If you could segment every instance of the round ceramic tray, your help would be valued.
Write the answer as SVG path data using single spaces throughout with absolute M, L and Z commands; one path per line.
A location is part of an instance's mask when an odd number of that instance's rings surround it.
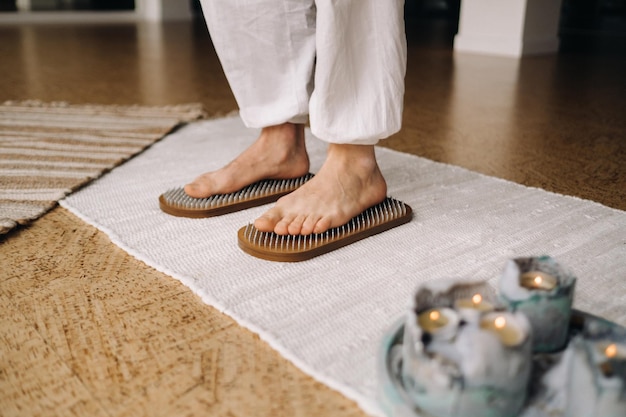
M 378 382 L 378 400 L 384 412 L 390 417 L 433 417 L 413 406 L 411 401 L 403 386 L 401 375 L 402 365 L 402 357 L 401 353 L 404 329 L 404 317 L 392 326 L 384 336 L 381 344 L 377 362 Z M 531 383 L 527 403 L 518 417 L 552 417 L 544 410 L 544 402 L 539 389 L 540 385 L 538 382 L 542 376 L 559 357 L 562 353 L 540 354 L 533 359 L 533 374 L 530 380 L 538 383 Z M 600 321 L 605 324 L 622 328 L 621 326 L 598 317 L 578 310 L 573 310 L 570 325 L 570 335 L 573 336 L 579 333 L 589 320 Z

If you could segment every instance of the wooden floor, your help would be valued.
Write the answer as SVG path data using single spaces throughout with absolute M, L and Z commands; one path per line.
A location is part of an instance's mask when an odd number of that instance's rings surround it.
M 303 374 L 253 335 L 203 303 L 179 282 L 142 264 L 109 242 L 106 236 L 59 207 L 42 218 L 0 241 L 0 416 L 321 416 L 363 416 L 355 404 Z M 626 202 L 626 57 L 611 50 L 588 48 L 581 52 L 570 42 L 564 54 L 516 59 L 451 53 L 451 31 L 447 22 L 414 20 L 408 23 L 409 57 L 403 130 L 381 145 L 559 193 L 581 197 L 624 210 Z M 201 102 L 211 116 L 237 108 L 202 22 L 165 24 L 117 24 L 48 26 L 42 25 L 0 26 L 0 98 L 7 100 L 32 99 L 81 103 L 156 105 Z

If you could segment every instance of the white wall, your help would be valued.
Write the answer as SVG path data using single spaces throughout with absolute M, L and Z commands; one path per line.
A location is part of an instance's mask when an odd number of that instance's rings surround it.
M 190 19 L 192 15 L 191 5 L 189 0 L 135 0 L 136 11 L 142 19 L 153 21 L 166 20 L 181 20 Z
M 51 7 L 55 5 L 57 0 L 16 0 L 18 12 L 0 13 L 0 24 L 41 23 L 87 23 L 110 22 L 122 22 L 147 20 L 148 21 L 187 20 L 194 17 L 190 0 L 135 0 L 135 11 L 129 11 L 61 11 L 52 10 L 42 11 L 32 11 L 33 6 L 46 9 L 46 2 L 50 2 Z
M 461 5 L 458 33 L 455 38 L 454 45 L 455 51 L 519 57 L 525 55 L 551 53 L 557 52 L 559 44 L 558 32 L 562 0 L 462 0 Z

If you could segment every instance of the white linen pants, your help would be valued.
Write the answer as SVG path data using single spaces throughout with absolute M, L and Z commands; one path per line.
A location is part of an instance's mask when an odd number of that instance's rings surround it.
M 406 43 L 403 12 L 404 0 L 200 0 L 210 34 L 227 78 L 239 106 L 242 119 L 246 127 L 261 128 L 286 122 L 303 123 L 309 118 L 312 134 L 330 143 L 374 144 L 400 130 L 402 116 L 406 62 Z

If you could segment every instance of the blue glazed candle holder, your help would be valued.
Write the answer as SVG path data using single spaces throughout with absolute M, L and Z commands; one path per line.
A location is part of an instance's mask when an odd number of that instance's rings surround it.
M 525 314 L 531 323 L 533 334 L 533 352 L 557 352 L 567 345 L 571 312 L 576 280 L 575 276 L 560 265 L 552 258 L 548 256 L 537 257 L 517 258 L 508 261 L 500 278 L 499 287 L 501 298 L 511 311 L 517 311 Z
M 402 349 L 402 376 L 403 384 L 409 398 L 418 409 L 436 417 L 513 417 L 517 415 L 525 403 L 528 383 L 531 370 L 532 338 L 530 325 L 524 314 L 505 311 L 488 285 L 484 282 L 471 284 L 439 282 L 421 287 L 416 294 L 414 309 L 407 314 L 404 330 Z

